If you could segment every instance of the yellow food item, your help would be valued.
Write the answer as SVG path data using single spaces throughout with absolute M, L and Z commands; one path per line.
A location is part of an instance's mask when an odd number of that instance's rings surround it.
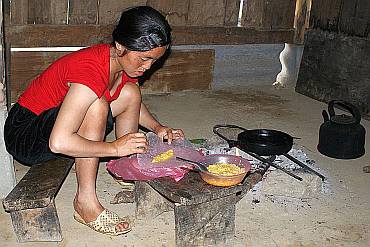
M 160 154 L 155 156 L 152 160 L 152 163 L 156 163 L 165 161 L 171 158 L 172 156 L 173 158 L 174 153 L 172 149 L 169 149 L 169 150 Z
M 214 174 L 220 175 L 223 176 L 230 176 L 237 175 L 241 174 L 245 172 L 245 168 L 242 168 L 234 164 L 222 163 L 217 163 L 208 166 L 208 171 Z

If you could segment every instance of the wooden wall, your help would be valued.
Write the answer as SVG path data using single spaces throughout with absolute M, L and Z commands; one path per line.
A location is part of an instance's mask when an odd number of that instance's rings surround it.
M 43 47 L 66 46 L 87 46 L 98 43 L 111 42 L 111 33 L 123 10 L 131 6 L 146 5 L 156 8 L 167 18 L 172 27 L 173 45 L 227 44 L 276 43 L 292 42 L 294 35 L 293 25 L 294 21 L 295 0 L 247 0 L 243 8 L 243 14 L 240 20 L 241 26 L 238 26 L 238 16 L 240 4 L 240 0 L 214 0 L 210 1 L 198 0 L 4 0 L 5 39 L 7 47 Z M 174 51 L 160 69 L 145 81 L 144 88 L 149 90 L 166 91 L 189 89 L 209 89 L 211 84 L 214 61 L 214 51 L 205 50 L 203 51 L 189 52 Z M 8 81 L 11 93 L 11 101 L 14 102 L 32 79 L 58 57 L 64 53 L 42 52 L 31 53 L 19 52 L 12 52 L 7 61 L 10 66 Z
M 349 102 L 357 106 L 360 110 L 364 118 L 370 119 L 370 42 L 369 38 L 370 26 L 370 0 L 355 0 L 351 1 L 341 0 L 314 0 L 312 4 L 310 23 L 311 30 L 306 33 L 304 50 L 296 88 L 296 91 L 315 99 L 325 102 L 335 99 L 341 99 Z
M 149 5 L 157 9 L 166 17 L 173 28 L 174 45 L 191 44 L 234 44 L 257 43 L 275 43 L 292 42 L 294 33 L 293 26 L 294 22 L 295 0 L 248 0 L 244 6 L 241 21 L 241 27 L 237 28 L 239 7 L 240 0 L 214 0 L 210 1 L 198 0 L 136 0 L 132 1 L 126 0 L 4 0 L 5 28 L 7 42 L 12 44 L 12 47 L 25 47 L 46 45 L 51 46 L 59 46 L 64 42 L 68 45 L 82 45 L 89 45 L 93 43 L 110 40 L 110 35 L 114 25 L 119 18 L 122 10 L 132 6 L 141 5 Z M 60 42 L 60 37 L 66 37 Z
M 370 27 L 370 0 L 354 0 L 350 1 L 346 0 L 313 0 L 310 18 L 310 26 L 314 29 L 319 29 L 325 31 L 330 31 L 338 33 L 343 33 L 351 36 L 364 37 L 369 37 Z

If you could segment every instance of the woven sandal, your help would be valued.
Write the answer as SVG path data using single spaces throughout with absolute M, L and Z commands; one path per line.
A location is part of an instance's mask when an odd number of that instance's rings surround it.
M 117 215 L 117 214 L 106 209 L 97 217 L 97 219 L 91 222 L 85 222 L 79 214 L 75 211 L 74 215 L 74 219 L 78 222 L 85 225 L 98 232 L 101 233 L 114 236 L 124 234 L 132 230 L 131 225 L 131 220 L 127 217 L 122 218 Z M 116 230 L 116 226 L 121 223 L 128 223 L 128 228 L 122 231 L 118 231 Z

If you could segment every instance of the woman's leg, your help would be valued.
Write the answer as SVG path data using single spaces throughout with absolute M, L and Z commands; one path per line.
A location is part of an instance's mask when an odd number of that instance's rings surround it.
M 115 123 L 115 130 L 116 138 L 119 138 L 126 134 L 138 132 L 139 121 L 141 102 L 141 95 L 140 90 L 136 84 L 128 83 L 123 87 L 119 97 L 111 103 L 112 116 L 116 118 Z
M 74 207 L 78 214 L 87 222 L 94 221 L 97 217 L 104 209 L 97 197 L 96 190 L 96 181 L 99 162 L 99 158 L 76 158 L 75 160 L 77 181 L 78 185 L 74 203 Z M 90 140 L 98 141 L 102 141 L 104 137 L 109 104 L 104 100 L 100 99 L 93 103 L 89 109 L 81 126 L 78 132 L 78 134 Z M 122 223 L 117 226 L 118 231 L 124 230 L 128 227 L 128 223 Z

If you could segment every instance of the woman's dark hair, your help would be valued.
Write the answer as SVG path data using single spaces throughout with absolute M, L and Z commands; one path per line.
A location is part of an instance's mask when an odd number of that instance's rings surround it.
M 128 50 L 137 51 L 148 51 L 154 48 L 167 45 L 171 43 L 171 29 L 165 18 L 161 13 L 149 6 L 137 6 L 129 9 L 123 12 L 118 24 L 112 32 L 113 41 L 125 46 Z

